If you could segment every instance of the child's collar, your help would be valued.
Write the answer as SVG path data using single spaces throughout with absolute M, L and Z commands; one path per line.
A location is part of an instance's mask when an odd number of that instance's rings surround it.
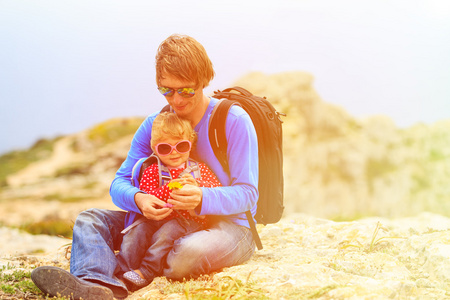
M 168 167 L 168 168 L 170 171 L 175 169 L 179 169 L 182 168 L 182 169 L 186 168 L 186 163 L 182 163 L 180 166 L 176 167 Z

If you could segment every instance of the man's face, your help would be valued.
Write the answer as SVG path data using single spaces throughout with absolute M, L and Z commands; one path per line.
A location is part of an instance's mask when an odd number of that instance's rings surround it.
M 195 83 L 188 81 L 184 81 L 169 75 L 165 74 L 160 80 L 160 86 L 170 88 L 175 90 L 175 93 L 171 96 L 165 96 L 166 99 L 171 106 L 174 110 L 177 115 L 183 118 L 190 119 L 194 116 L 195 112 L 199 109 L 203 100 L 203 91 L 201 87 L 197 87 Z M 181 88 L 195 88 L 195 95 L 191 97 L 187 98 L 179 95 L 176 91 Z

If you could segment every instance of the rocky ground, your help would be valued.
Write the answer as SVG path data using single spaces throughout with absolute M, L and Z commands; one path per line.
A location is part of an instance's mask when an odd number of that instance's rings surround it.
M 211 282 L 222 283 L 230 280 L 251 286 L 252 292 L 245 297 L 262 296 L 271 299 L 293 299 L 306 298 L 329 299 L 439 299 L 450 298 L 450 219 L 436 214 L 424 213 L 412 218 L 393 219 L 373 218 L 350 222 L 335 222 L 300 214 L 292 215 L 275 224 L 258 227 L 265 249 L 256 252 L 252 259 L 244 265 L 229 268 L 201 279 Z M 67 269 L 70 265 L 65 257 L 64 246 L 68 240 L 46 236 L 31 236 L 25 233 L 3 227 L 0 231 L 0 266 L 13 265 L 25 270 L 29 270 L 38 265 L 56 265 Z M 130 295 L 127 299 L 186 299 L 187 292 L 171 291 L 174 284 L 163 278 L 157 278 L 151 285 Z M 198 280 L 185 285 L 184 289 L 193 289 Z M 207 289 L 201 290 L 197 288 L 196 294 L 208 293 Z M 32 254 L 38 249 L 42 254 Z M 28 295 L 30 300 L 37 295 Z

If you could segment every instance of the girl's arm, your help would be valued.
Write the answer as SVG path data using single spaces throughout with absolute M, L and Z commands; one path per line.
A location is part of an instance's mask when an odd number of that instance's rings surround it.
M 205 164 L 201 163 L 199 163 L 200 170 L 201 174 L 201 179 L 197 179 L 197 181 L 200 187 L 215 187 L 222 186 L 222 185 L 219 181 L 216 176 Z
M 168 201 L 170 190 L 167 184 L 159 187 L 159 172 L 157 164 L 153 164 L 147 168 L 143 173 L 142 178 L 140 182 L 140 190 L 148 194 L 153 195 L 162 200 L 166 202 Z

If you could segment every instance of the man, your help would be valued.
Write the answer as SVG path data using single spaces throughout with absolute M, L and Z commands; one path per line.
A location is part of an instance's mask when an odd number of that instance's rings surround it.
M 175 242 L 171 252 L 167 256 L 164 269 L 160 275 L 177 280 L 192 278 L 247 261 L 255 251 L 255 247 L 249 225 L 244 212 L 250 209 L 255 215 L 258 196 L 258 150 L 256 133 L 250 118 L 242 108 L 233 105 L 228 115 L 226 126 L 228 145 L 229 174 L 225 172 L 213 153 L 208 136 L 208 122 L 213 109 L 218 100 L 204 95 L 203 89 L 208 86 L 214 75 L 212 64 L 201 44 L 189 36 L 172 35 L 163 42 L 158 49 L 156 60 L 156 79 L 159 91 L 163 94 L 176 114 L 190 121 L 198 135 L 197 147 L 193 152 L 194 156 L 208 165 L 217 176 L 224 187 L 208 188 L 201 188 L 191 185 L 173 191 L 168 201 L 173 207 L 165 207 L 165 202 L 132 186 L 130 180 L 133 166 L 140 158 L 149 156 L 152 152 L 150 145 L 152 123 L 158 112 L 151 115 L 144 121 L 134 136 L 128 156 L 116 174 L 110 190 L 113 202 L 121 209 L 142 214 L 148 219 L 157 222 L 167 217 L 174 209 L 193 210 L 199 215 L 211 215 L 212 222 L 207 229 L 186 235 Z M 120 280 L 123 273 L 137 267 L 138 261 L 125 263 L 118 260 L 114 251 L 120 249 L 125 221 L 125 212 L 93 209 L 80 213 L 74 226 L 70 273 L 55 267 L 41 267 L 34 270 L 31 276 L 36 285 L 44 292 L 52 296 L 60 295 L 86 299 L 100 299 L 125 298 L 128 294 L 128 287 Z M 147 247 L 146 238 L 141 242 Z

